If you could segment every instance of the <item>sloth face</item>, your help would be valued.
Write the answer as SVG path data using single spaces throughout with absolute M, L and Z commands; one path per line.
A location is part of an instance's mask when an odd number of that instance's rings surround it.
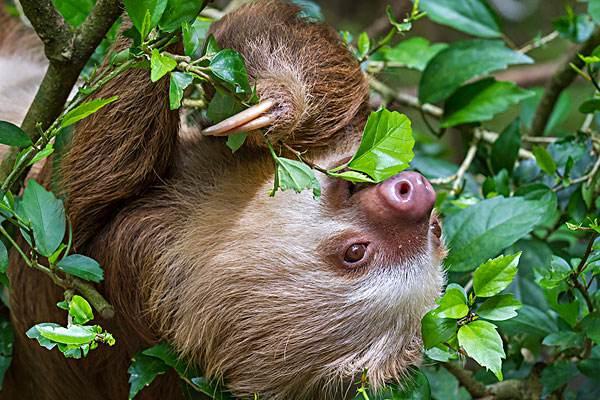
M 235 395 L 244 397 L 258 392 L 264 399 L 341 399 L 352 394 L 352 385 L 366 368 L 372 387 L 378 387 L 387 381 L 400 379 L 411 364 L 418 362 L 420 355 L 420 320 L 439 293 L 443 280 L 440 264 L 444 254 L 439 223 L 432 211 L 436 195 L 428 181 L 417 172 L 404 172 L 380 184 L 362 188 L 340 181 L 321 176 L 322 198 L 315 201 L 310 193 L 278 192 L 275 197 L 267 196 L 273 181 L 272 160 L 239 161 L 239 168 L 229 168 L 209 192 L 199 196 L 191 217 L 181 229 L 179 243 L 165 255 L 162 291 L 152 306 L 159 311 L 164 335 L 209 376 L 223 379 Z

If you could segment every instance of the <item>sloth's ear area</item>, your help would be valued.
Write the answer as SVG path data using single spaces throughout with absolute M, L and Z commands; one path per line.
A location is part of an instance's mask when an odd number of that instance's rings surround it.
M 216 136 L 228 136 L 232 134 L 243 132 L 249 132 L 269 126 L 275 122 L 275 117 L 266 113 L 273 108 L 274 104 L 273 100 L 265 100 L 218 123 L 202 130 L 201 133 L 205 135 Z

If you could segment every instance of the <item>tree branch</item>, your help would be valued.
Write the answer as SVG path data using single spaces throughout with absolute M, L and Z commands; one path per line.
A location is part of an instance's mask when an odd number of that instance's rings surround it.
M 485 385 L 478 381 L 474 378 L 472 372 L 462 368 L 457 365 L 453 363 L 447 362 L 442 364 L 448 371 L 457 378 L 459 382 L 469 393 L 473 398 L 480 398 L 485 396 L 489 394 L 488 390 Z
M 571 63 L 580 69 L 584 66 L 584 62 L 579 58 L 579 54 L 588 55 L 600 44 L 600 29 L 596 29 L 588 40 L 575 50 L 562 64 L 548 83 L 536 111 L 530 135 L 535 136 L 542 136 L 544 132 L 559 95 L 572 83 L 577 76 L 576 71 L 571 67 Z

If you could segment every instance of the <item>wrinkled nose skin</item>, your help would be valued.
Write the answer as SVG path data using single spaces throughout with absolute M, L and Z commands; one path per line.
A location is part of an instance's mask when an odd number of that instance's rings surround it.
M 416 172 L 410 171 L 402 172 L 375 186 L 371 187 L 364 191 L 361 195 L 360 201 L 363 208 L 369 217 L 385 220 L 396 219 L 401 219 L 406 221 L 419 222 L 428 219 L 435 204 L 436 194 L 430 182 L 423 176 Z

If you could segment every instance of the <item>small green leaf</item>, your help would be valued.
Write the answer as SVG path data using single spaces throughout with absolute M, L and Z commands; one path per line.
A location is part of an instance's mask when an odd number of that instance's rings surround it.
M 105 106 L 117 100 L 119 96 L 114 96 L 107 99 L 96 99 L 82 104 L 65 114 L 61 122 L 61 127 L 65 128 L 83 119 L 96 112 Z
M 467 298 L 464 290 L 460 285 L 454 284 L 449 284 L 443 296 L 436 301 L 440 305 L 436 309 L 437 317 L 442 318 L 459 319 L 465 317 L 469 310 L 467 303 Z
M 557 169 L 557 166 L 551 155 L 550 155 L 546 149 L 540 146 L 534 146 L 532 150 L 537 162 L 538 166 L 545 172 L 549 175 L 554 175 Z
M 440 344 L 447 342 L 455 336 L 458 328 L 455 320 L 449 319 L 439 318 L 435 309 L 427 313 L 423 318 L 421 322 L 421 332 L 425 348 L 429 349 Z
M 277 189 L 283 191 L 291 189 L 298 193 L 306 189 L 312 190 L 314 199 L 320 198 L 321 191 L 320 184 L 313 171 L 309 166 L 302 162 L 285 158 L 279 157 L 272 153 L 276 163 L 276 169 L 274 187 L 271 195 L 272 197 Z
M 136 28 L 140 33 L 144 32 L 148 32 L 157 26 L 167 6 L 168 0 L 124 0 L 123 2 L 128 15 Z M 144 28 L 144 20 L 147 13 L 150 15 L 149 21 Z
M 98 283 L 102 281 L 104 277 L 104 274 L 102 269 L 97 261 L 89 257 L 78 254 L 73 254 L 64 258 L 57 263 L 57 267 L 64 272 L 82 279 Z
M 14 334 L 10 321 L 4 317 L 0 321 L 0 389 L 1 391 L 4 381 L 5 375 L 11 364 L 13 354 Z
M 506 69 L 509 65 L 518 64 L 530 64 L 534 61 L 525 55 L 506 47 L 503 42 L 495 40 L 470 40 L 451 43 L 446 49 L 442 50 L 433 57 L 423 72 L 419 86 L 419 100 L 423 103 L 432 103 L 441 101 L 447 98 L 464 83 L 475 78 L 483 76 L 491 72 Z
M 566 384 L 574 377 L 578 374 L 577 368 L 573 362 L 564 360 L 560 360 L 548 365 L 542 372 L 540 381 L 543 385 L 542 398 L 545 398 L 557 389 Z
M 496 141 L 493 143 L 491 153 L 490 160 L 494 171 L 497 173 L 504 169 L 508 171 L 511 175 L 517 160 L 521 144 L 520 119 L 516 119 L 504 129 Z
M 7 271 L 9 263 L 8 252 L 6 248 L 6 247 L 2 241 L 0 241 L 0 273 L 4 274 Z
M 357 42 L 357 48 L 358 52 L 357 54 L 357 58 L 360 59 L 364 58 L 368 53 L 370 49 L 370 40 L 367 33 L 366 32 L 362 32 L 359 36 Z
M 210 63 L 210 67 L 211 71 L 216 78 L 220 80 L 231 90 L 235 93 L 242 94 L 250 94 L 251 90 L 244 60 L 240 54 L 234 50 L 230 49 L 225 49 L 218 52 L 212 59 Z
M 140 353 L 137 353 L 133 358 L 128 370 L 129 376 L 130 391 L 129 392 L 129 399 L 133 399 L 143 388 L 151 384 L 157 376 L 166 373 L 170 367 L 165 362 L 160 359 Z
M 184 0 L 168 0 L 168 3 L 158 24 L 162 31 L 167 32 L 173 32 L 181 27 L 183 23 L 188 23 L 194 20 L 194 19 L 204 7 L 208 0 L 198 0 L 194 1 Z
M 465 33 L 485 38 L 498 38 L 503 35 L 498 24 L 496 16 L 494 12 L 484 0 L 420 0 L 420 9 L 425 12 L 430 19 L 439 24 L 446 25 Z
M 184 54 L 191 57 L 195 57 L 200 46 L 206 37 L 210 25 L 212 21 L 206 18 L 198 17 L 190 24 L 185 22 L 182 26 L 182 33 L 184 48 Z
M 54 148 L 53 143 L 49 143 L 29 161 L 27 165 L 30 166 L 48 157 L 53 154 L 55 149 Z
M 571 11 L 569 14 L 559 18 L 553 24 L 555 29 L 559 32 L 560 36 L 577 43 L 581 43 L 587 40 L 592 35 L 594 28 L 594 24 L 591 17 L 585 14 L 577 15 Z
M 444 108 L 444 115 L 441 121 L 441 127 L 446 128 L 463 124 L 490 120 L 496 115 L 509 109 L 509 107 L 520 102 L 525 99 L 534 95 L 534 92 L 523 89 L 511 82 L 498 82 L 492 78 L 487 78 L 464 86 L 460 88 L 451 96 L 446 101 Z
M 590 314 L 589 314 L 581 321 L 581 325 L 584 331 L 586 336 L 596 343 L 600 343 L 600 312 L 596 311 Z
M 523 305 L 518 314 L 517 317 L 501 322 L 500 325 L 504 331 L 507 331 L 513 334 L 527 334 L 536 337 L 543 337 L 558 330 L 557 325 L 554 319 L 544 312 L 534 307 L 527 305 Z
M 406 169 L 414 156 L 413 147 L 415 142 L 412 134 L 411 123 L 407 116 L 394 111 L 382 109 L 370 114 L 365 127 L 359 148 L 348 164 L 348 168 L 364 173 L 375 181 L 380 182 Z
M 92 309 L 89 303 L 82 297 L 78 295 L 74 295 L 70 301 L 68 310 L 75 324 L 84 324 L 93 319 L 94 318 Z
M 157 49 L 152 49 L 151 60 L 151 81 L 155 82 L 159 80 L 168 73 L 175 69 L 177 65 L 177 61 L 170 57 L 166 55 L 161 54 Z
M 28 338 L 37 340 L 40 345 L 46 349 L 51 350 L 56 347 L 57 343 L 46 338 L 41 335 L 39 328 L 50 327 L 58 328 L 60 325 L 53 323 L 40 323 L 30 328 L 26 333 L 26 335 Z
M 31 140 L 28 136 L 22 129 L 15 125 L 9 122 L 4 121 L 0 121 L 0 143 L 6 145 L 18 147 L 22 147 L 31 146 L 32 144 Z
M 581 333 L 570 331 L 561 331 L 559 332 L 551 333 L 543 339 L 542 344 L 549 346 L 557 346 L 561 352 L 567 349 L 580 347 L 583 343 L 583 337 Z
M 94 341 L 97 333 L 94 327 L 87 326 L 73 325 L 67 328 L 60 326 L 55 326 L 40 324 L 36 326 L 38 331 L 41 336 L 53 342 L 71 345 L 80 345 L 89 343 Z
M 233 134 L 228 136 L 226 144 L 228 148 L 230 148 L 232 152 L 236 152 L 244 143 L 247 137 L 247 133 L 242 132 L 242 133 Z
M 402 66 L 420 71 L 424 70 L 428 62 L 438 53 L 447 47 L 447 44 L 441 43 L 431 44 L 427 39 L 420 37 L 414 37 L 402 41 L 395 46 L 391 48 L 383 50 L 383 54 L 386 61 L 394 63 L 394 66 Z
M 182 99 L 183 99 L 185 89 L 192 83 L 194 78 L 191 74 L 179 72 L 175 71 L 170 74 L 170 80 L 169 99 L 170 109 L 173 110 L 180 108 Z
M 430 384 L 425 374 L 418 369 L 415 368 L 410 375 L 405 378 L 402 385 L 395 383 L 390 383 L 376 393 L 372 393 L 372 390 L 369 390 L 369 400 L 431 400 L 431 389 Z M 355 400 L 364 400 L 364 396 L 362 394 L 355 396 Z
M 64 237 L 66 229 L 65 211 L 62 200 L 56 198 L 51 192 L 47 191 L 34 180 L 29 180 L 23 194 L 22 200 L 20 204 L 23 215 L 30 222 L 33 233 L 36 248 L 40 254 L 47 257 L 51 256 L 57 249 L 61 243 Z
M 375 181 L 368 176 L 362 173 L 355 171 L 348 170 L 340 173 L 330 171 L 327 172 L 329 176 L 345 180 L 356 183 L 375 183 Z
M 537 268 L 536 271 L 540 275 L 536 282 L 542 287 L 548 289 L 556 288 L 566 281 L 570 274 L 573 272 L 567 261 L 557 256 L 553 255 L 550 264 L 549 268 Z
M 477 297 L 490 297 L 499 293 L 510 285 L 517 271 L 517 267 L 521 252 L 507 256 L 500 256 L 494 259 L 489 260 L 476 269 L 473 276 L 473 288 Z
M 210 381 L 204 377 L 194 377 L 190 379 L 190 380 L 196 390 L 208 396 L 214 400 L 234 400 L 234 398 L 227 392 L 221 389 L 218 383 Z
M 501 321 L 510 319 L 517 316 L 517 310 L 522 306 L 521 302 L 516 299 L 513 294 L 504 294 L 489 298 L 481 304 L 477 310 L 477 314 L 483 319 Z
M 502 360 L 505 356 L 502 339 L 496 330 L 496 326 L 491 323 L 481 320 L 477 320 L 461 327 L 458 331 L 458 342 L 468 355 L 481 365 L 494 373 L 499 380 L 503 380 L 502 369 Z
M 593 113 L 600 111 L 600 98 L 593 98 L 585 101 L 580 105 L 579 110 L 582 113 L 588 114 Z
M 238 113 L 244 109 L 244 106 L 230 94 L 220 89 L 216 89 L 215 94 L 209 104 L 207 111 L 207 117 L 215 124 L 225 119 Z

